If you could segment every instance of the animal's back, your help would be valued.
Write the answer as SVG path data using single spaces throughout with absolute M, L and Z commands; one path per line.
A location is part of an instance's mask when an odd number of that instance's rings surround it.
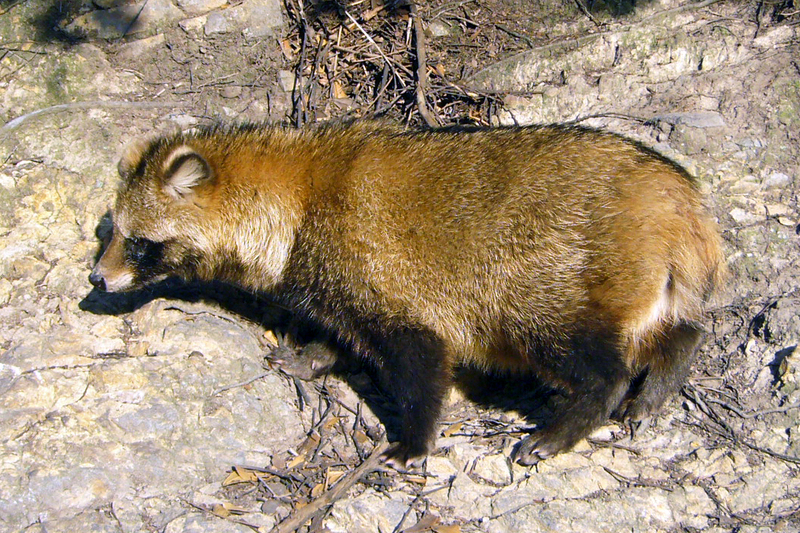
M 540 342 L 552 342 L 570 326 L 582 322 L 589 313 L 632 337 L 641 336 L 668 320 L 697 319 L 721 265 L 719 242 L 688 175 L 670 162 L 618 136 L 581 128 L 544 127 L 540 128 L 400 133 L 395 131 L 367 137 L 333 190 L 326 190 L 312 212 L 301 260 L 329 251 L 313 251 L 328 242 L 336 242 L 336 259 L 326 261 L 330 283 L 359 288 L 365 308 L 375 305 L 414 317 L 454 344 L 455 356 L 487 366 L 519 368 L 529 365 L 527 354 L 509 353 L 508 336 L 540 336 Z

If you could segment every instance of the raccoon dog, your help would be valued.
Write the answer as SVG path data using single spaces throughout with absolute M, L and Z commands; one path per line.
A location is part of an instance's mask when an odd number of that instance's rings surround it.
M 394 397 L 403 417 L 398 441 L 387 451 L 387 459 L 402 464 L 427 454 L 436 435 L 436 424 L 455 364 L 472 365 L 485 370 L 536 375 L 568 396 L 567 406 L 547 426 L 519 443 L 516 458 L 527 465 L 569 448 L 613 415 L 635 423 L 653 414 L 684 381 L 701 337 L 703 308 L 724 273 L 720 239 L 690 176 L 680 167 L 643 146 L 612 134 L 579 127 L 549 126 L 495 129 L 453 129 L 406 131 L 381 123 L 356 122 L 301 130 L 255 125 L 221 125 L 131 145 L 118 163 L 122 182 L 113 212 L 114 236 L 89 278 L 94 286 L 111 292 L 132 290 L 171 276 L 231 282 L 251 290 L 267 292 L 344 349 L 374 366 L 382 388 Z M 324 351 L 313 345 L 296 356 L 321 372 L 330 366 Z

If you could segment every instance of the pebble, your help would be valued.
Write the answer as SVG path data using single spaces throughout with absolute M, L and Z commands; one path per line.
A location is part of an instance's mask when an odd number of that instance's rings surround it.
M 676 113 L 665 114 L 657 116 L 655 120 L 665 122 L 674 125 L 684 125 L 690 127 L 703 129 L 721 127 L 725 126 L 725 121 L 720 113 L 711 111 L 704 111 L 702 112 Z
M 784 173 L 779 172 L 775 172 L 767 176 L 767 177 L 764 181 L 764 187 L 768 189 L 777 188 L 783 188 L 789 186 L 794 180 L 788 175 Z
M 177 0 L 177 4 L 179 8 L 189 15 L 199 15 L 218 9 L 225 7 L 228 3 L 228 0 Z

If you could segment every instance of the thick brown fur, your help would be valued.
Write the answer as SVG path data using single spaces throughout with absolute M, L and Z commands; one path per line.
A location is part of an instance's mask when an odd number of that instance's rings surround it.
M 520 444 L 517 457 L 528 464 L 572 446 L 612 414 L 635 421 L 648 417 L 683 383 L 701 336 L 703 308 L 725 271 L 719 238 L 690 176 L 676 164 L 621 136 L 584 128 L 555 126 L 499 129 L 453 129 L 409 132 L 383 123 L 357 122 L 299 131 L 255 125 L 221 126 L 133 145 L 120 161 L 121 187 L 114 212 L 115 237 L 92 274 L 92 283 L 107 290 L 129 290 L 173 274 L 191 278 L 218 279 L 272 294 L 301 317 L 312 322 L 339 344 L 376 366 L 383 387 L 395 397 L 403 413 L 400 441 L 389 455 L 402 462 L 428 453 L 454 363 L 516 373 L 534 373 L 569 396 L 569 407 L 549 425 Z

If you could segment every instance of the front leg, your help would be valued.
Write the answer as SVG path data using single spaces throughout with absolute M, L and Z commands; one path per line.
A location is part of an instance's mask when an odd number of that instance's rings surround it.
M 377 366 L 380 388 L 392 396 L 400 410 L 401 422 L 399 441 L 393 444 L 385 454 L 386 462 L 392 466 L 405 468 L 413 461 L 427 456 L 436 436 L 436 429 L 445 396 L 451 383 L 452 375 L 452 364 L 443 341 L 425 327 L 414 326 L 410 327 L 393 327 L 387 334 L 374 336 L 369 357 Z
M 268 356 L 271 361 L 279 365 L 281 370 L 287 374 L 305 381 L 311 381 L 320 377 L 330 371 L 338 360 L 338 353 L 327 344 L 319 341 L 313 341 L 301 347 L 297 348 L 283 341 Z

